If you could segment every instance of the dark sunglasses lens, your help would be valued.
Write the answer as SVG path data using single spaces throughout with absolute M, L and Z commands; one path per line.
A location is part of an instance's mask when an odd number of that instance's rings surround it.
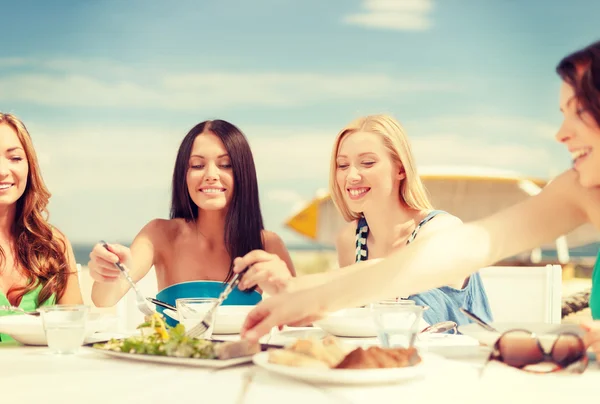
M 562 366 L 567 366 L 581 359 L 586 351 L 585 347 L 581 339 L 574 335 L 564 334 L 559 336 L 554 345 L 551 354 L 552 359 L 558 364 Z
M 520 368 L 529 365 L 541 362 L 544 358 L 544 354 L 539 345 L 536 338 L 531 333 L 524 331 L 513 331 L 503 335 L 497 343 L 497 347 L 504 363 L 508 365 Z

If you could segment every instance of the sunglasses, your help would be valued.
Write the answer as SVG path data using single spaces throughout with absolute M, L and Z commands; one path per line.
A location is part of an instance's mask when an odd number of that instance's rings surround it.
M 498 360 L 510 366 L 531 372 L 540 373 L 550 373 L 565 369 L 577 373 L 583 372 L 587 367 L 588 361 L 585 344 L 577 334 L 567 332 L 563 333 L 547 335 L 538 335 L 530 331 L 522 329 L 514 329 L 503 333 L 494 345 L 493 350 L 488 360 Z
M 579 335 L 567 332 L 557 334 L 539 335 L 526 329 L 514 329 L 502 333 L 495 343 L 487 361 L 498 360 L 510 366 L 531 372 L 540 373 L 549 373 L 565 369 L 572 372 L 581 373 L 587 368 L 588 363 L 587 350 L 583 341 Z M 497 330 L 474 314 L 464 309 L 460 310 L 490 332 L 498 332 Z

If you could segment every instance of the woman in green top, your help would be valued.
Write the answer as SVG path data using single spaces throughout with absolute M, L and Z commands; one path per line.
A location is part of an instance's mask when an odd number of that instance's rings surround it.
M 367 265 L 360 263 L 342 270 L 298 278 L 294 288 L 262 302 L 250 313 L 244 328 L 246 338 L 255 339 L 269 331 L 273 326 L 305 322 L 326 312 L 392 297 L 410 295 L 444 285 L 508 257 L 551 241 L 586 223 L 592 223 L 600 230 L 600 41 L 564 58 L 555 69 L 562 80 L 559 104 L 564 120 L 556 135 L 556 140 L 565 146 L 572 156 L 573 168 L 554 179 L 541 193 L 518 204 L 481 220 L 449 227 L 422 239 L 417 239 L 410 248 L 397 250 L 378 263 Z M 583 324 L 587 331 L 586 340 L 596 351 L 600 353 L 600 321 Z M 594 318 L 600 320 L 600 274 L 594 273 L 591 303 Z M 256 252 L 235 260 L 234 271 L 239 271 L 256 261 Z M 305 288 L 300 282 L 303 278 L 310 287 Z M 321 282 L 319 286 L 314 286 L 317 281 Z
M 71 246 L 66 237 L 47 222 L 47 213 L 46 208 L 50 195 L 43 181 L 35 152 L 30 136 L 23 123 L 13 115 L 0 113 L 0 306 L 16 306 L 28 311 L 34 310 L 40 306 L 58 303 L 63 304 L 81 304 L 82 300 L 75 261 Z M 5 342 L 11 340 L 9 336 L 0 333 L 0 341 Z M 14 313 L 0 310 L 0 316 Z

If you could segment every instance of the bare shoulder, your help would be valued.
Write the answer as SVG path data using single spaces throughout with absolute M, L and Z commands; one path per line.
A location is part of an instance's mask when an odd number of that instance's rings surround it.
M 342 228 L 338 233 L 336 239 L 336 248 L 338 259 L 338 263 L 340 267 L 344 267 L 354 263 L 356 228 L 357 230 L 358 220 L 353 220 L 342 227 Z
M 71 244 L 68 238 L 64 233 L 54 226 L 51 226 L 52 231 L 52 235 L 54 239 L 58 240 L 64 244 L 67 249 L 71 248 Z
M 579 174 L 574 170 L 568 170 L 550 182 L 546 188 L 551 190 L 562 198 L 567 198 L 571 205 L 576 207 L 593 223 L 600 228 L 600 187 L 586 187 L 582 186 L 579 180 Z
M 172 220 L 164 219 L 153 219 L 142 228 L 135 238 L 130 248 L 135 249 L 145 249 L 149 248 L 154 251 L 155 257 L 158 257 L 167 252 L 172 250 L 173 245 L 181 240 L 181 235 L 185 233 L 186 222 L 182 219 L 176 219 Z
M 282 239 L 277 233 L 267 230 L 262 230 L 262 237 L 265 251 L 272 253 L 276 252 L 275 250 L 287 249 Z
M 446 228 L 462 224 L 462 220 L 456 216 L 448 213 L 439 213 L 422 227 L 419 231 L 420 236 L 426 235 Z
M 277 255 L 281 260 L 285 262 L 288 269 L 293 276 L 297 275 L 290 255 L 288 250 L 284 242 L 279 235 L 274 232 L 266 230 L 262 230 L 262 235 L 264 250 L 269 253 Z
M 575 170 L 571 169 L 564 172 L 553 179 L 545 186 L 545 190 L 562 194 L 566 192 L 571 196 L 574 196 L 585 193 L 585 188 L 580 184 L 579 179 L 579 174 Z
M 153 219 L 144 226 L 140 232 L 140 236 L 142 233 L 151 238 L 166 238 L 170 239 L 185 230 L 186 224 L 183 219 Z
M 353 220 L 342 227 L 342 228 L 338 233 L 336 237 L 336 247 L 338 251 L 342 248 L 349 248 L 354 249 L 354 244 L 358 222 L 357 220 Z
M 428 224 L 432 227 L 443 227 L 450 226 L 463 223 L 461 219 L 449 213 L 443 212 L 445 213 L 440 213 L 435 216 Z

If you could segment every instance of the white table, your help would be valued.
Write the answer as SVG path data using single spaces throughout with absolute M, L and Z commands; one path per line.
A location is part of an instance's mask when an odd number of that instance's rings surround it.
M 83 404 L 106 403 L 237 403 L 244 383 L 244 376 L 250 372 L 254 375 L 243 401 L 244 404 L 265 403 L 303 403 L 308 404 L 331 403 L 397 403 L 401 402 L 496 403 L 536 402 L 547 403 L 599 399 L 596 384 L 600 379 L 600 370 L 596 362 L 582 375 L 551 374 L 547 375 L 534 375 L 494 363 L 488 365 L 480 378 L 481 362 L 450 360 L 432 356 L 426 363 L 427 369 L 425 377 L 400 384 L 373 386 L 315 386 L 269 373 L 252 365 L 219 370 L 151 364 L 105 357 L 94 352 L 85 351 L 69 356 L 52 355 L 46 347 L 0 346 L 0 361 L 2 372 L 0 379 L 0 397 L 11 402 L 28 403 L 79 403 Z

